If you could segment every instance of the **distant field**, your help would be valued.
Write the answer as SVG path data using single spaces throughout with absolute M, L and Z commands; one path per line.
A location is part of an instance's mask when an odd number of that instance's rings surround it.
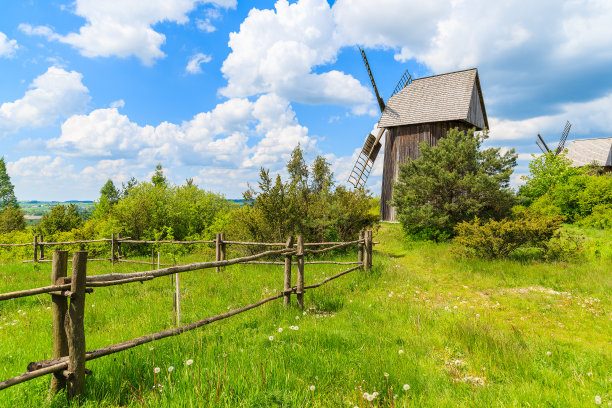
M 83 407 L 395 407 L 594 407 L 596 395 L 606 407 L 612 399 L 612 245 L 609 232 L 586 230 L 588 251 L 584 258 L 575 261 L 548 263 L 530 260 L 465 260 L 452 257 L 449 243 L 405 242 L 398 225 L 384 225 L 375 236 L 374 270 L 370 273 L 358 271 L 305 294 L 305 312 L 293 307 L 285 310 L 279 301 L 185 334 L 152 343 L 88 363 L 93 375 L 87 378 Z M 172 327 L 170 278 L 100 289 L 87 296 L 86 327 L 88 350 Z M 219 273 L 211 270 L 181 274 L 184 323 L 190 322 L 262 299 L 279 290 L 282 284 L 282 266 L 238 265 Z M 23 372 L 28 362 L 51 357 L 49 296 L 37 296 L 0 303 L 0 381 Z M 50 404 L 46 400 L 48 376 L 0 392 L 0 407 L 65 407 L 63 395 Z M 50 264 L 14 264 L 0 266 L 0 280 L 3 292 L 49 284 Z M 306 285 L 342 270 L 342 266 L 306 266 Z M 112 271 L 108 263 L 92 263 L 89 273 L 98 274 Z M 115 265 L 114 272 L 144 270 L 146 266 Z M 185 258 L 182 262 L 213 258 L 211 251 Z M 336 259 L 354 260 L 354 253 Z

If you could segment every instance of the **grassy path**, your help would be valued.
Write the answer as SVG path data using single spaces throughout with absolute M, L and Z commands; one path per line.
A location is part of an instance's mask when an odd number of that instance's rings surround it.
M 88 378 L 83 406 L 226 407 L 303 407 L 508 406 L 594 407 L 596 395 L 606 407 L 612 400 L 612 259 L 606 256 L 568 263 L 462 260 L 452 257 L 449 244 L 405 243 L 397 225 L 384 225 L 376 235 L 375 267 L 372 273 L 354 272 L 306 295 L 304 313 L 296 308 L 284 309 L 280 301 L 198 330 L 88 363 L 94 374 Z M 171 290 L 168 278 L 146 283 L 99 289 L 89 296 L 86 320 L 88 350 L 171 327 Z M 220 275 L 210 271 L 182 274 L 184 322 L 189 322 L 261 299 L 282 287 L 281 267 L 232 266 Z M 51 356 L 49 297 L 40 296 L 0 304 L 0 378 L 21 374 L 27 362 Z M 63 395 L 49 403 L 45 400 L 48 376 L 0 392 L 0 406 L 67 406 Z M 0 287 L 2 292 L 47 284 L 50 265 L 18 265 L 0 266 Z M 306 269 L 306 284 L 313 283 L 344 268 L 324 265 Z M 104 273 L 109 265 L 91 265 L 91 273 Z M 115 270 L 134 271 L 139 267 L 122 265 Z

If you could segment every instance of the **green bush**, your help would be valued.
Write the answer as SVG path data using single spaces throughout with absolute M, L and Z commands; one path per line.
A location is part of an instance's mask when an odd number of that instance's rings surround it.
M 601 204 L 593 207 L 591 214 L 587 216 L 582 219 L 577 223 L 579 226 L 586 227 L 595 228 L 605 230 L 612 229 L 612 205 L 606 204 Z
M 506 218 L 499 221 L 491 220 L 483 223 L 480 219 L 476 218 L 472 221 L 459 223 L 455 228 L 457 235 L 454 239 L 457 253 L 470 256 L 482 257 L 488 259 L 506 257 L 518 248 L 525 247 L 533 247 L 540 248 L 545 251 L 548 249 L 547 245 L 559 230 L 562 220 L 559 216 L 546 217 L 527 213 L 523 213 L 514 219 Z
M 420 238 L 441 241 L 454 235 L 454 228 L 457 223 L 474 219 L 476 217 L 483 219 L 499 219 L 508 215 L 516 199 L 509 186 L 509 182 L 517 156 L 512 150 L 503 154 L 496 148 L 481 149 L 481 145 L 487 137 L 487 133 L 475 133 L 473 129 L 465 133 L 455 128 L 449 131 L 446 136 L 440 140 L 437 146 L 429 146 L 425 141 L 419 144 L 420 157 L 415 160 L 409 160 L 401 166 L 397 182 L 394 184 L 392 205 L 396 207 L 398 218 L 407 234 Z

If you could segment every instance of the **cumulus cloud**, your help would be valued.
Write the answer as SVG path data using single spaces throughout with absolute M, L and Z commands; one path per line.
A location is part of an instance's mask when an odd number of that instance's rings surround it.
M 197 53 L 190 58 L 186 67 L 186 72 L 190 74 L 195 74 L 202 73 L 201 64 L 211 62 L 211 56 L 201 53 Z
M 60 178 L 62 179 L 70 176 L 73 171 L 74 167 L 66 162 L 62 157 L 53 157 L 49 155 L 40 155 L 36 156 L 30 156 L 24 157 L 12 162 L 7 162 L 7 171 L 11 176 L 11 178 L 20 179 L 25 178 L 29 179 Z
M 60 117 L 66 117 L 81 111 L 86 107 L 90 100 L 88 88 L 82 82 L 82 74 L 75 71 L 68 71 L 55 67 L 50 67 L 45 73 L 34 79 L 29 89 L 22 98 L 12 102 L 6 102 L 0 105 L 0 132 L 7 133 L 14 132 L 24 127 L 35 128 L 51 125 Z
M 312 104 L 337 104 L 345 106 L 363 105 L 373 102 L 371 93 L 353 77 L 337 70 L 320 73 L 312 72 L 315 67 L 335 62 L 339 48 L 342 42 L 338 35 L 329 4 L 324 0 L 301 0 L 291 5 L 285 0 L 279 0 L 275 5 L 275 10 L 264 10 L 252 9 L 240 27 L 240 31 L 230 34 L 229 47 L 233 50 L 222 65 L 222 73 L 229 83 L 220 91 L 222 95 L 230 97 L 242 97 L 271 92 L 290 100 Z
M 200 3 L 206 3 L 223 8 L 232 8 L 236 6 L 236 0 L 216 0 L 212 1 L 192 0 L 150 0 L 146 2 L 126 2 L 122 0 L 75 0 L 74 13 L 87 21 L 78 31 L 62 35 L 55 33 L 51 28 L 43 26 L 33 27 L 27 24 L 21 24 L 20 28 L 24 33 L 32 35 L 41 35 L 53 40 L 68 44 L 78 49 L 81 54 L 87 57 L 104 57 L 115 56 L 123 58 L 134 56 L 138 58 L 146 65 L 151 65 L 158 59 L 165 57 L 161 47 L 166 41 L 165 35 L 154 30 L 153 26 L 161 22 L 171 22 L 183 24 L 189 21 L 188 14 Z
M 147 125 L 143 126 L 133 122 L 125 115 L 120 114 L 116 108 L 98 109 L 86 115 L 75 115 L 63 122 L 61 135 L 47 142 L 48 148 L 67 157 L 107 160 L 126 160 L 130 163 L 149 165 L 160 161 L 179 166 L 209 166 L 236 170 L 243 169 L 257 170 L 261 165 L 275 170 L 282 168 L 292 149 L 299 143 L 306 149 L 314 149 L 316 142 L 308 134 L 308 129 L 299 124 L 288 101 L 274 94 L 266 94 L 251 102 L 247 99 L 234 98 L 218 105 L 213 110 L 196 115 L 192 120 L 179 124 L 164 122 L 156 126 Z
M 16 39 L 9 40 L 7 36 L 4 33 L 0 32 L 0 57 L 10 58 L 13 57 L 17 49 L 19 48 Z

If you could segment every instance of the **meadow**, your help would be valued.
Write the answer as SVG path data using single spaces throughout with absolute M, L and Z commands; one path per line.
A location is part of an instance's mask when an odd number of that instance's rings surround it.
M 507 407 L 523 406 L 584 407 L 612 405 L 612 246 L 609 231 L 583 230 L 587 237 L 585 254 L 569 262 L 544 262 L 526 256 L 502 260 L 461 259 L 453 255 L 451 243 L 413 242 L 403 238 L 399 225 L 385 224 L 375 233 L 374 266 L 372 272 L 356 271 L 305 294 L 305 309 L 285 308 L 280 300 L 203 328 L 86 363 L 93 374 L 87 378 L 83 401 L 68 403 L 63 394 L 47 402 L 49 375 L 0 392 L 0 406 L 169 407 L 429 407 L 454 406 Z M 87 297 L 85 321 L 88 350 L 172 327 L 172 290 L 169 277 L 148 282 L 97 289 Z M 181 274 L 183 324 L 269 297 L 282 288 L 282 266 L 235 265 L 217 274 L 214 269 Z M 51 316 L 49 295 L 0 302 L 0 380 L 23 373 L 28 362 L 51 358 Z M 11 263 L 0 266 L 0 292 L 48 285 L 51 265 Z M 306 286 L 345 268 L 337 265 L 305 265 Z M 144 265 L 89 263 L 88 274 L 147 270 Z M 178 259 L 180 263 L 215 258 L 205 251 Z M 333 259 L 355 261 L 356 252 L 335 255 Z

